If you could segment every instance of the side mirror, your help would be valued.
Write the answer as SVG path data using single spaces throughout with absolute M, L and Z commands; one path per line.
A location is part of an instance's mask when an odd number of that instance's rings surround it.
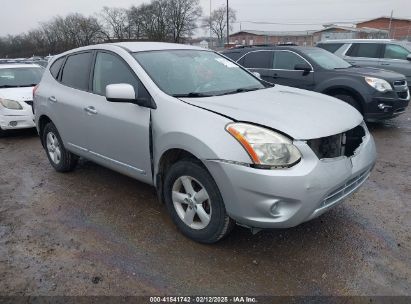
M 410 54 L 405 58 L 409 61 L 411 61 L 411 54 Z
M 311 66 L 305 63 L 301 64 L 296 64 L 294 68 L 294 70 L 302 71 L 305 73 L 303 73 L 304 75 L 309 73 L 311 70 L 312 72 L 312 70 Z
M 106 97 L 107 101 L 111 102 L 126 103 L 131 103 L 136 104 L 143 107 L 154 108 L 153 104 L 150 99 L 152 98 L 136 97 L 136 93 L 133 86 L 129 84 L 125 84 L 111 84 L 106 86 Z

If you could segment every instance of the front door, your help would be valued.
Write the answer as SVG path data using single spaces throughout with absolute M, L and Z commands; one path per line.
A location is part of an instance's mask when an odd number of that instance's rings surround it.
M 148 93 L 128 64 L 119 56 L 114 53 L 99 51 L 96 55 L 93 71 L 92 92 L 92 97 L 88 99 L 85 110 L 87 115 L 89 152 L 94 160 L 126 174 L 147 182 L 152 181 L 151 170 L 150 145 L 150 109 L 130 103 L 108 102 L 105 96 L 106 85 L 125 83 L 133 86 L 137 96 Z

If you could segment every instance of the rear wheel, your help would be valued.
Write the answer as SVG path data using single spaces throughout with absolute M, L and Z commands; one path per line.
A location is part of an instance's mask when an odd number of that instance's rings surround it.
M 227 235 L 232 229 L 234 225 L 234 221 L 230 218 L 226 212 L 223 200 L 219 190 L 215 182 L 212 177 L 204 167 L 199 162 L 190 160 L 184 160 L 173 164 L 166 174 L 164 182 L 164 193 L 166 206 L 174 222 L 183 234 L 192 239 L 198 242 L 207 243 L 215 243 Z
M 338 94 L 333 96 L 334 97 L 343 101 L 349 104 L 353 107 L 358 111 L 361 113 L 362 113 L 362 111 L 361 107 L 359 103 L 353 96 L 346 94 Z
M 79 157 L 66 150 L 64 146 L 60 136 L 54 124 L 50 122 L 45 127 L 43 133 L 43 141 L 47 156 L 51 164 L 57 172 L 68 172 L 73 170 L 77 164 Z

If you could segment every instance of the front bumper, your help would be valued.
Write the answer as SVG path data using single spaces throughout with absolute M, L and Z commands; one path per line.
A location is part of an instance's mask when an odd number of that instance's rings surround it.
M 33 114 L 32 109 L 29 105 L 23 104 L 23 110 L 15 110 L 0 108 L 0 128 L 3 130 L 9 130 L 18 129 L 33 128 L 35 127 L 34 118 Z
M 303 155 L 301 162 L 292 168 L 279 170 L 266 170 L 256 169 L 241 165 L 220 161 L 211 160 L 205 161 L 206 166 L 214 178 L 219 188 L 225 203 L 227 213 L 240 224 L 250 227 L 259 228 L 286 228 L 293 227 L 320 215 L 336 205 L 359 188 L 369 175 L 375 163 L 376 157 L 376 152 L 374 140 L 368 132 L 361 146 L 356 154 L 352 158 L 343 157 L 335 159 L 320 160 L 304 141 L 294 142 Z
M 402 92 L 393 91 L 385 93 L 377 93 L 368 96 L 369 102 L 366 103 L 366 108 L 364 112 L 364 117 L 366 121 L 376 121 L 393 118 L 398 116 L 404 113 L 409 104 L 410 98 L 410 94 L 408 88 L 404 88 Z M 398 97 L 401 96 L 402 98 Z

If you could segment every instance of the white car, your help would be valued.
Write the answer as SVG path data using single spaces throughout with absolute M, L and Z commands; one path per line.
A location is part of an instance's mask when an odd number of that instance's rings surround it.
M 0 136 L 8 130 L 16 129 L 35 128 L 34 118 L 33 101 L 33 88 L 40 82 L 44 69 L 38 65 L 32 64 L 0 64 Z

